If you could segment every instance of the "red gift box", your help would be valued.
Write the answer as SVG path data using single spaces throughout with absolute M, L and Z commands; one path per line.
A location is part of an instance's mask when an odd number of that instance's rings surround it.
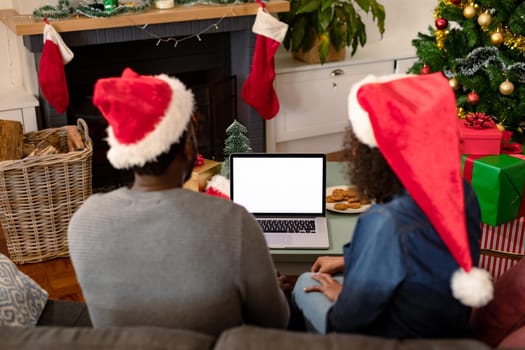
M 496 127 L 481 129 L 476 129 L 465 125 L 464 120 L 459 120 L 460 148 L 462 154 L 475 155 L 499 155 L 501 151 L 502 132 Z
M 522 217 L 501 225 L 493 226 L 486 224 L 482 224 L 482 229 L 481 248 L 492 251 L 525 255 L 525 218 Z M 518 262 L 518 260 L 510 258 L 495 255 L 483 254 L 480 257 L 479 266 L 490 272 L 494 281 L 501 277 L 504 273 Z

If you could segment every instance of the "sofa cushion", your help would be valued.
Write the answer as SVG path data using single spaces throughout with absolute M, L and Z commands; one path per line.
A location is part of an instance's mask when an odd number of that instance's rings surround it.
M 325 335 L 313 334 L 247 326 L 230 329 L 222 333 L 217 342 L 214 350 L 245 350 L 268 349 L 277 350 L 282 349 L 321 350 L 355 349 L 378 350 L 414 350 L 418 349 L 447 350 L 489 350 L 488 346 L 476 340 L 434 340 L 430 339 L 422 340 L 398 340 L 351 334 L 337 334 L 333 333 Z
M 187 330 L 171 329 L 156 327 L 114 327 L 97 329 L 82 327 L 46 327 L 29 328 L 19 327 L 0 327 L 1 349 L 6 350 L 27 350 L 31 349 L 48 350 L 73 350 L 78 349 L 87 350 L 91 349 L 104 350 L 168 350 L 172 349 L 183 350 L 208 350 L 213 348 L 214 340 L 211 336 Z
M 498 345 L 505 337 L 525 324 L 525 260 L 521 259 L 518 263 L 504 273 L 496 282 L 494 288 L 494 297 L 492 301 L 484 307 L 474 310 L 470 322 L 476 338 L 494 347 Z
M 32 279 L 20 271 L 14 263 L 9 258 L 0 253 L 0 326 L 35 326 L 44 308 L 48 298 L 48 293 L 43 289 Z

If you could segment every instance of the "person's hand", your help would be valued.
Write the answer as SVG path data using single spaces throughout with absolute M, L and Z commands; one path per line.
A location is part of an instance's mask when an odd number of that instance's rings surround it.
M 342 285 L 328 274 L 324 273 L 315 273 L 311 275 L 311 278 L 319 282 L 321 285 L 316 285 L 309 287 L 304 288 L 304 292 L 320 292 L 324 294 L 331 302 L 335 302 L 342 289 Z
M 314 263 L 311 268 L 311 272 L 317 272 L 330 274 L 332 275 L 336 273 L 344 272 L 344 256 L 321 256 L 323 257 L 318 257 Z
M 292 284 L 287 276 L 280 273 L 280 272 L 276 270 L 276 275 L 280 289 L 284 292 L 287 293 L 291 291 L 292 289 Z

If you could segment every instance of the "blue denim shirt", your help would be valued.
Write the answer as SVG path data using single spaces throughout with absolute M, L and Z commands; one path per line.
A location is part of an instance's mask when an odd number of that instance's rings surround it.
M 469 335 L 468 321 L 470 314 L 470 308 L 463 305 L 452 296 L 450 286 L 451 275 L 459 266 L 425 215 L 409 195 L 406 193 L 385 204 L 378 204 L 373 206 L 359 217 L 351 243 L 344 245 L 345 270 L 343 288 L 337 300 L 329 312 L 327 326 L 330 331 L 358 333 L 396 338 L 438 337 L 461 337 Z M 465 202 L 467 217 L 467 226 L 471 251 L 474 265 L 478 265 L 480 245 L 480 211 L 478 201 L 470 186 L 464 181 Z

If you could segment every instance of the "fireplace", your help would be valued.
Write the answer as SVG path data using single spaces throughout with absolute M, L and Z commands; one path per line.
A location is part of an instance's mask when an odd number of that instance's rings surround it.
M 123 174 L 112 169 L 105 157 L 107 146 L 104 140 L 106 123 L 91 101 L 94 83 L 99 78 L 120 75 L 125 67 L 130 67 L 141 74 L 165 74 L 176 76 L 194 91 L 200 123 L 199 134 L 199 151 L 207 158 L 222 161 L 226 127 L 235 119 L 246 125 L 253 150 L 262 152 L 265 148 L 265 133 L 263 119 L 240 98 L 240 88 L 248 76 L 256 38 L 251 31 L 254 16 L 222 18 L 219 26 L 212 26 L 217 20 L 201 20 L 150 25 L 144 28 L 137 26 L 60 33 L 75 55 L 74 59 L 65 66 L 71 102 L 66 113 L 59 114 L 40 96 L 40 122 L 43 127 L 54 127 L 74 123 L 80 117 L 87 120 L 94 143 L 93 172 L 94 187 L 120 184 Z M 42 49 L 42 35 L 24 35 L 24 45 L 34 52 L 37 69 Z M 184 38 L 198 33 L 199 37 L 181 41 L 175 46 L 168 42 L 158 42 L 158 38 Z

